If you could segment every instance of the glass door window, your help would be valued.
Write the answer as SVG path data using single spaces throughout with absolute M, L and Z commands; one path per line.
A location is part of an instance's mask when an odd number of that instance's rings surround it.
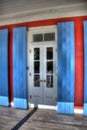
M 46 50 L 46 79 L 47 83 L 46 81 L 46 87 L 50 87 L 49 88 L 53 87 L 53 48 L 51 47 L 47 47 Z
M 34 67 L 34 86 L 36 87 L 40 87 L 40 48 L 34 48 L 34 65 L 33 63 Z

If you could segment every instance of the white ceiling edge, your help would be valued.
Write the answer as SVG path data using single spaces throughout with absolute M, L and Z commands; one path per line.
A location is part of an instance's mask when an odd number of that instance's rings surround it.
M 0 26 L 12 24 L 22 23 L 24 22 L 28 22 L 42 20 L 47 19 L 62 18 L 68 17 L 83 16 L 87 16 L 87 1 L 86 3 L 82 3 L 65 6 L 55 7 L 46 8 L 46 10 L 44 7 L 44 10 L 42 9 L 28 11 L 24 11 L 20 13 L 16 13 L 5 15 L 0 16 Z

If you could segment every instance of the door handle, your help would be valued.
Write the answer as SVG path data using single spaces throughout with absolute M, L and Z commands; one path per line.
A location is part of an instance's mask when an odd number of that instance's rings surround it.
M 43 82 L 46 82 L 46 80 L 43 80 Z
M 28 67 L 27 65 L 26 70 L 29 70 L 29 66 Z
M 43 80 L 40 80 L 40 82 L 43 82 Z
M 40 82 L 46 82 L 46 80 L 40 80 Z

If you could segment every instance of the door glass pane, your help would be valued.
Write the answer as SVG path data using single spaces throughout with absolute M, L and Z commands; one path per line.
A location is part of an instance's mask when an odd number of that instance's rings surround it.
M 33 34 L 33 42 L 39 42 L 43 41 L 43 34 Z
M 53 86 L 53 75 L 47 75 L 47 83 L 46 81 L 47 85 L 46 86 L 50 88 L 54 87 Z
M 51 33 L 45 33 L 44 36 L 44 41 L 54 41 L 55 39 L 55 33 L 53 32 Z
M 47 60 L 49 60 L 53 59 L 53 49 L 54 48 L 50 47 L 48 48 L 47 49 Z
M 47 61 L 47 72 L 48 74 L 52 74 L 53 72 L 53 61 Z
M 40 75 L 34 75 L 34 86 L 36 87 L 40 87 Z
M 38 61 L 34 61 L 34 73 L 40 73 L 40 62 Z
M 39 60 L 40 58 L 40 49 L 38 48 L 34 48 L 34 60 Z

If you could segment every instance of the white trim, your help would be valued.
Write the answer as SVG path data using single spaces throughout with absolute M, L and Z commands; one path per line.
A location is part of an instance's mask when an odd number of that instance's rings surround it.
M 53 110 L 57 110 L 57 106 L 53 106 L 45 105 L 40 105 L 39 103 L 38 108 L 41 109 L 46 109 Z M 83 109 L 76 109 L 75 107 L 74 112 L 74 114 L 78 114 L 83 115 Z M 34 104 L 30 104 L 29 102 L 28 106 L 29 104 L 29 108 L 34 108 Z M 14 102 L 12 102 L 10 103 L 11 107 L 14 107 Z
M 40 27 L 42 26 L 38 27 L 35 27 L 29 28 L 29 40 L 28 41 L 31 45 L 32 47 L 33 39 L 33 34 L 42 33 L 42 34 L 45 33 L 55 32 L 55 41 L 47 41 L 47 43 L 57 43 L 57 29 L 56 25 L 52 25 L 50 26 L 46 26 Z M 34 44 L 40 44 L 41 46 L 41 43 L 44 43 L 45 42 L 46 45 L 46 41 L 44 41 L 43 42 L 39 43 L 41 42 L 37 43 L 34 42 Z
M 74 109 L 74 114 L 79 114 L 83 115 L 83 109 Z
M 67 17 L 82 16 L 86 15 L 87 17 L 87 2 L 84 3 L 74 4 L 59 6 L 55 7 L 51 7 L 42 9 L 38 9 L 34 10 L 25 11 L 18 13 L 19 12 L 15 13 L 14 13 L 6 15 L 1 15 L 0 18 L 0 26 L 5 25 L 20 23 L 25 22 L 35 21 L 40 20 L 49 19 Z
M 11 102 L 10 105 L 12 107 L 14 107 L 14 102 Z
M 53 110 L 57 110 L 57 106 L 53 106 L 45 105 L 40 105 L 40 103 L 37 107 L 40 109 L 46 109 Z M 74 109 L 74 114 L 78 114 L 83 115 L 83 109 Z M 34 108 L 34 104 L 30 104 L 29 102 L 29 107 L 32 108 Z
M 37 108 L 42 109 L 46 109 L 53 110 L 57 110 L 57 106 L 53 106 L 45 105 L 38 104 Z M 29 104 L 30 109 L 31 108 L 34 108 L 34 104 Z

